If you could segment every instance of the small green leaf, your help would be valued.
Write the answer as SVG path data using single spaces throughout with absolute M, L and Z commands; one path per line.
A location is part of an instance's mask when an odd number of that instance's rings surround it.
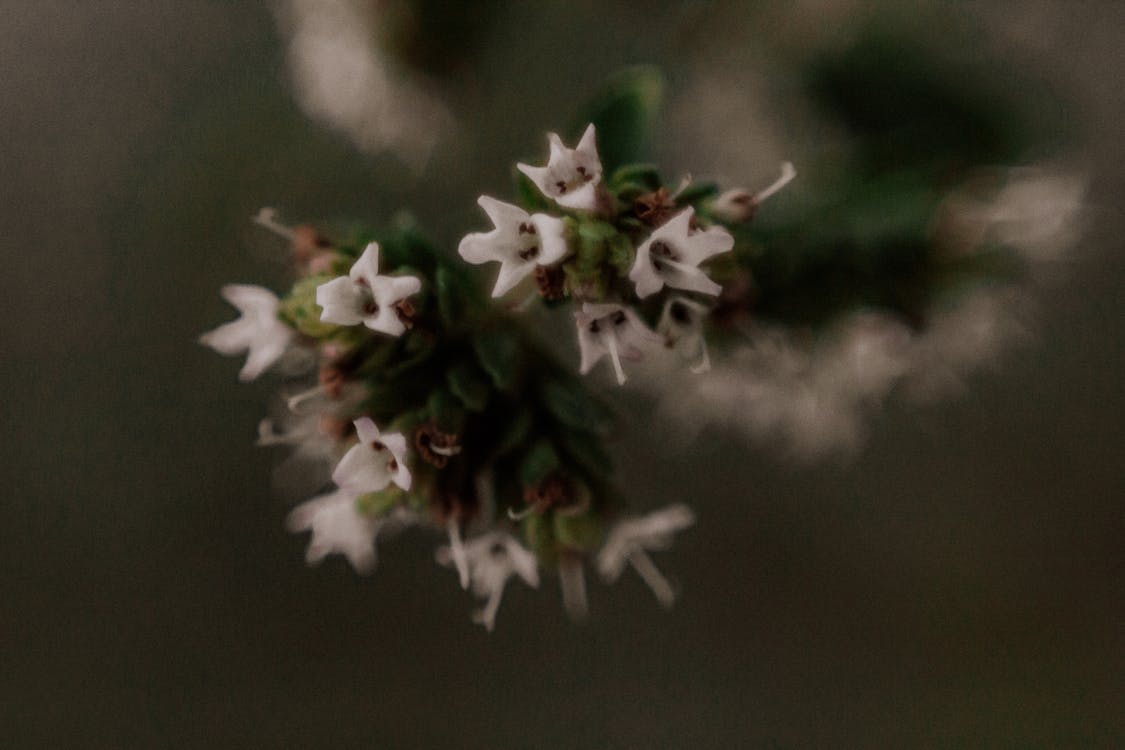
M 608 433 L 612 419 L 607 409 L 589 393 L 581 383 L 572 379 L 553 378 L 543 384 L 541 393 L 547 409 L 563 424 L 578 430 L 600 434 Z
M 701 201 L 718 195 L 719 191 L 718 187 L 715 183 L 709 182 L 699 182 L 697 183 L 692 183 L 679 192 L 676 198 L 676 203 L 680 205 L 696 205 Z
M 574 132 L 580 136 L 588 123 L 593 123 L 597 130 L 597 147 L 604 169 L 610 173 L 624 164 L 640 161 L 646 153 L 653 122 L 662 100 L 664 84 L 663 77 L 655 67 L 639 66 L 620 71 L 612 77 L 584 110 L 582 119 L 577 123 Z
M 448 325 L 453 325 L 463 322 L 465 310 L 465 279 L 452 271 L 448 266 L 439 265 L 435 272 L 435 285 L 439 312 L 444 322 Z
M 473 339 L 473 347 L 478 361 L 498 389 L 507 391 L 515 380 L 520 363 L 520 345 L 518 337 L 515 332 L 509 329 L 497 329 L 484 330 Z
M 657 167 L 651 164 L 628 164 L 617 169 L 609 180 L 610 185 L 619 189 L 630 183 L 635 184 L 644 191 L 649 192 L 657 190 L 662 184 Z
M 544 438 L 540 438 L 529 450 L 525 455 L 520 470 L 521 480 L 525 487 L 532 487 L 538 484 L 550 474 L 558 469 L 560 464 L 558 455 L 552 443 Z
M 466 415 L 460 401 L 444 388 L 438 388 L 431 393 L 427 400 L 427 408 L 429 415 L 439 430 L 451 434 L 460 434 L 463 430 Z
M 600 478 L 608 477 L 613 472 L 613 465 L 601 442 L 600 438 L 588 432 L 577 432 L 570 430 L 560 431 L 559 437 L 562 449 L 573 462 L 591 475 Z
M 446 378 L 450 390 L 470 411 L 481 412 L 487 404 L 490 393 L 490 387 L 485 375 L 475 365 L 467 361 L 463 361 L 447 371 Z
M 527 407 L 520 409 L 502 432 L 495 449 L 494 454 L 498 457 L 506 455 L 524 443 L 531 430 L 533 423 L 533 414 Z
M 517 201 L 528 212 L 540 212 L 552 208 L 551 202 L 542 193 L 536 185 L 522 172 L 515 171 L 513 177 L 516 188 Z

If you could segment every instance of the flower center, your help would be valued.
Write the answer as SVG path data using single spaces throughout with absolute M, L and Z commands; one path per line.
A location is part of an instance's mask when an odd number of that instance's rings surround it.
M 597 176 L 591 171 L 584 166 L 580 165 L 575 167 L 574 174 L 570 175 L 568 179 L 561 179 L 555 182 L 555 186 L 560 196 L 593 180 Z
M 663 259 L 674 263 L 680 260 L 679 256 L 672 247 L 665 242 L 659 240 L 652 243 L 650 247 L 650 262 L 654 269 L 658 271 L 663 271 L 668 266 L 661 260 Z

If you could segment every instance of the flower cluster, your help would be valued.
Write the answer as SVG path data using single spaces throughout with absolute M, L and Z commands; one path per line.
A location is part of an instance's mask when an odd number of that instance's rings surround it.
M 438 252 L 410 223 L 334 241 L 310 226 L 287 227 L 267 208 L 255 220 L 290 243 L 296 281 L 283 298 L 258 287 L 231 284 L 221 291 L 242 317 L 202 336 L 201 342 L 226 355 L 248 353 L 239 378 L 250 381 L 272 368 L 307 383 L 285 397 L 288 415 L 259 425 L 260 444 L 292 446 L 317 494 L 289 513 L 289 529 L 309 533 L 308 562 L 342 554 L 360 574 L 375 568 L 377 536 L 409 524 L 429 528 L 444 538 L 435 555 L 482 604 L 472 619 L 492 631 L 505 587 L 513 577 L 536 589 L 545 573 L 557 573 L 565 609 L 576 619 L 586 615 L 586 570 L 591 566 L 610 584 L 630 566 L 667 607 L 676 591 L 649 556 L 695 522 L 692 510 L 680 504 L 634 518 L 621 507 L 605 442 L 614 431 L 614 416 L 582 377 L 606 360 L 620 385 L 627 381 L 626 365 L 670 351 L 677 374 L 653 379 L 703 400 L 709 394 L 735 394 L 764 432 L 784 421 L 786 408 L 808 423 L 833 418 L 829 403 L 840 404 L 837 433 L 848 433 L 857 412 L 910 369 L 899 350 L 904 327 L 926 325 L 925 300 L 970 281 L 993 280 L 1015 274 L 1003 251 L 978 252 L 985 229 L 970 234 L 972 247 L 947 254 L 930 233 L 942 208 L 927 185 L 910 193 L 895 176 L 878 188 L 913 207 L 892 226 L 870 229 L 864 256 L 846 253 L 855 217 L 874 214 L 865 193 L 791 211 L 789 217 L 760 229 L 759 208 L 796 177 L 792 164 L 782 164 L 780 178 L 762 190 L 728 189 L 684 179 L 668 185 L 652 166 L 603 160 L 592 123 L 571 149 L 553 133 L 545 166 L 517 165 L 519 205 L 483 195 L 477 200 L 493 228 L 465 235 L 454 252 Z M 549 309 L 564 307 L 577 328 L 578 364 L 560 363 L 520 313 L 539 297 Z M 794 360 L 793 347 L 771 348 L 767 331 L 783 331 L 788 342 L 816 327 L 848 345 L 819 347 L 841 366 L 830 370 Z M 865 326 L 852 338 L 832 334 L 862 308 L 876 308 L 896 325 Z M 461 260 L 473 265 L 499 264 L 489 296 Z M 888 253 L 887 272 L 871 275 L 876 251 Z M 683 410 L 699 411 L 688 398 L 677 398 Z M 831 403 L 822 396 L 833 388 L 843 394 Z
M 579 304 L 574 311 L 583 375 L 607 356 L 620 385 L 628 379 L 621 360 L 637 360 L 660 341 L 693 362 L 692 371 L 703 372 L 710 366 L 703 330 L 707 314 L 716 304 L 724 287 L 711 276 L 711 260 L 734 250 L 735 238 L 720 222 L 737 223 L 748 221 L 762 201 L 775 193 L 796 175 L 791 164 L 784 164 L 782 178 L 758 194 L 736 189 L 715 197 L 709 186 L 694 186 L 686 179 L 673 193 L 661 183 L 655 170 L 639 165 L 622 168 L 607 178 L 597 149 L 595 125 L 589 124 L 575 148 L 567 148 L 557 133 L 548 134 L 550 152 L 546 166 L 516 165 L 537 191 L 541 210 L 534 213 L 485 195 L 478 200 L 494 227 L 490 232 L 469 234 L 460 241 L 459 254 L 469 263 L 499 262 L 500 266 L 492 296 L 502 297 L 533 276 L 540 295 L 548 300 L 570 299 Z

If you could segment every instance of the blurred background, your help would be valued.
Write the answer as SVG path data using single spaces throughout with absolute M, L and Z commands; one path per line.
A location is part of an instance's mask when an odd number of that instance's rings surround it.
M 377 574 L 361 579 L 336 558 L 313 570 L 303 564 L 304 540 L 283 530 L 288 503 L 270 484 L 279 454 L 251 446 L 274 385 L 236 383 L 237 364 L 196 345 L 197 335 L 234 316 L 217 295 L 227 281 L 285 286 L 284 250 L 248 220 L 261 205 L 276 205 L 289 220 L 388 219 L 405 206 L 446 246 L 479 224 L 477 194 L 508 195 L 511 162 L 541 153 L 544 131 L 564 128 L 606 74 L 625 63 L 658 63 L 668 75 L 668 100 L 655 154 L 670 175 L 685 171 L 753 186 L 771 180 L 780 161 L 814 151 L 818 132 L 784 96 L 786 63 L 807 50 L 829 49 L 870 3 L 600 2 L 303 2 L 5 0 L 0 6 L 0 247 L 8 269 L 1 314 L 0 448 L 0 747 L 598 747 L 1125 747 L 1125 360 L 1123 64 L 1125 4 L 1114 2 L 968 2 L 903 14 L 907 26 L 932 12 L 975 29 L 974 52 L 1056 90 L 1075 146 L 1067 157 L 1090 177 L 1087 232 L 1039 290 L 1032 341 L 1010 349 L 961 396 L 921 409 L 891 402 L 857 457 L 805 463 L 716 428 L 688 446 L 659 439 L 659 424 L 633 424 L 616 446 L 620 484 L 641 508 L 685 500 L 698 509 L 699 524 L 657 561 L 683 591 L 675 610 L 665 614 L 637 578 L 591 588 L 592 621 L 578 628 L 566 620 L 552 579 L 537 592 L 511 585 L 493 635 L 469 623 L 473 603 L 432 560 L 433 540 L 418 530 L 381 545 Z M 346 44 L 356 28 L 371 30 L 391 72 L 351 59 Z M 368 83 L 347 96 L 326 98 L 316 82 L 340 64 Z

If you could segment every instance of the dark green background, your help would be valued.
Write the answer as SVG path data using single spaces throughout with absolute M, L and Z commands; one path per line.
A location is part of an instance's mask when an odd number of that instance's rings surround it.
M 637 424 L 617 446 L 621 483 L 642 507 L 683 500 L 699 509 L 699 525 L 657 561 L 684 590 L 677 608 L 666 615 L 635 577 L 592 592 L 593 618 L 584 628 L 565 621 L 554 580 L 537 592 L 512 585 L 492 636 L 468 622 L 472 602 L 431 559 L 433 540 L 416 531 L 383 546 L 377 575 L 361 580 L 337 560 L 311 571 L 302 563 L 303 540 L 282 530 L 286 506 L 270 489 L 271 468 L 281 456 L 250 446 L 273 385 L 236 383 L 237 364 L 195 345 L 196 335 L 232 316 L 216 292 L 227 281 L 281 284 L 285 267 L 247 217 L 261 204 L 279 205 L 289 217 L 382 219 L 411 206 L 445 243 L 481 223 L 473 202 L 480 191 L 504 195 L 510 160 L 541 151 L 543 131 L 562 126 L 604 72 L 624 62 L 653 61 L 671 68 L 720 56 L 692 24 L 715 13 L 731 18 L 721 43 L 770 33 L 730 3 L 504 3 L 446 70 L 462 129 L 418 181 L 391 160 L 366 157 L 306 119 L 288 94 L 283 51 L 267 6 L 252 3 L 159 0 L 96 2 L 0 1 L 0 246 L 3 264 L 0 442 L 0 748 L 297 747 L 1106 747 L 1125 747 L 1125 391 L 1122 387 L 1125 298 L 1122 53 L 1125 6 L 1117 2 L 976 3 L 953 6 L 988 28 L 998 64 L 1029 66 L 1067 93 L 1092 181 L 1087 237 L 1041 290 L 1037 341 L 1007 353 L 999 370 L 978 374 L 966 396 L 924 409 L 891 406 L 856 461 L 801 465 L 724 432 L 669 457 L 657 425 Z

